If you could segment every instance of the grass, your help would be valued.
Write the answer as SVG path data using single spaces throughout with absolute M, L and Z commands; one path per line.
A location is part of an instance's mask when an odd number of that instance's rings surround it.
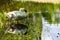
M 26 34 L 25 38 L 23 36 L 17 35 L 17 34 L 15 35 L 15 34 L 6 34 L 5 36 L 4 33 L 8 26 L 9 28 L 8 21 L 5 20 L 6 19 L 6 17 L 4 17 L 2 18 L 2 16 L 1 16 L 1 23 L 2 25 L 0 25 L 0 40 L 25 40 L 26 39 L 26 40 L 37 40 L 39 36 L 40 37 L 41 34 L 41 29 L 40 28 L 41 28 L 41 25 L 40 24 L 41 24 L 41 17 L 40 14 L 37 15 L 34 14 L 34 16 L 33 17 L 30 16 L 27 18 L 27 24 L 25 20 L 24 22 L 20 22 L 26 25 L 28 25 L 29 31 L 28 34 Z M 33 19 L 35 17 L 35 19 Z M 1 14 L 2 15 L 2 14 Z M 4 15 L 4 14 L 3 15 Z M 31 14 L 32 15 L 32 14 Z M 33 35 L 33 36 L 32 36 Z
M 27 2 L 22 2 L 24 3 L 20 2 L 13 2 L 10 4 L 4 4 L 4 6 L 1 6 L 0 9 L 0 40 L 41 40 L 41 36 L 42 28 L 42 16 L 46 18 L 46 20 L 48 20 L 51 24 L 52 20 L 51 22 L 52 18 L 52 15 L 54 15 L 54 11 L 60 6 L 58 4 L 46 3 L 41 3 Z M 9 21 L 7 21 L 8 19 L 6 17 L 5 12 L 9 12 L 14 10 L 18 10 L 20 8 L 22 7 L 26 8 L 29 14 L 29 15 L 26 20 L 26 21 L 19 20 L 22 21 L 19 23 L 22 23 L 28 26 L 28 32 L 29 30 L 28 34 L 24 35 L 26 36 L 24 37 L 20 35 L 14 34 L 9 34 L 9 33 L 5 35 L 4 33 L 7 28 L 8 26 L 9 28 Z M 48 13 L 45 13 L 46 10 L 48 10 Z M 41 11 L 41 13 L 37 13 L 40 12 Z M 57 5 L 57 6 L 56 7 L 56 5 Z

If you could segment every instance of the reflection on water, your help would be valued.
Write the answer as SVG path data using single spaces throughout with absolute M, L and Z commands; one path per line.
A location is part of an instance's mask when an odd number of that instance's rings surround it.
M 56 18 L 55 16 L 56 19 L 57 17 L 57 22 L 60 23 L 60 9 L 57 9 L 55 13 Z
M 46 17 L 42 17 L 42 28 L 43 26 L 42 33 L 42 40 L 60 40 L 60 10 L 58 8 L 53 15 L 52 18 L 52 23 L 48 23 L 50 22 L 46 19 L 44 18 Z
M 50 24 L 47 20 L 44 19 L 44 18 L 42 18 L 42 26 L 43 26 L 43 29 L 42 29 L 42 40 L 53 40 L 54 39 L 54 40 L 60 40 L 60 23 L 57 24 L 53 24 L 54 23 Z M 58 34 L 59 34 L 59 35 Z M 58 36 L 58 37 L 57 37 Z

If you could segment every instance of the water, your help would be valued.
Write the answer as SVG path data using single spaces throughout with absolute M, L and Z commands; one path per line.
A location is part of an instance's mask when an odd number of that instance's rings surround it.
M 57 18 L 57 23 L 51 23 L 51 24 L 47 21 L 49 20 L 46 20 L 43 16 L 42 19 L 42 36 L 41 34 L 42 40 L 60 40 L 60 21 L 59 23 L 60 15 L 59 17 L 60 13 L 58 9 L 56 13 L 53 17 L 52 15 L 52 21 L 56 21 L 55 19 Z

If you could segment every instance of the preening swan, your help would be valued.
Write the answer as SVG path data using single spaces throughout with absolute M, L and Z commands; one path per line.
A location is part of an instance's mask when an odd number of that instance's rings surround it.
M 12 20 L 19 19 L 23 19 L 27 17 L 27 10 L 24 8 L 20 8 L 19 11 L 15 11 L 9 12 L 6 14 L 7 17 Z
M 10 28 L 9 26 L 5 32 L 5 34 L 8 33 L 17 34 L 21 34 L 22 33 L 26 34 L 28 30 L 28 27 L 26 25 L 22 24 L 13 24 L 15 25 L 11 25 Z

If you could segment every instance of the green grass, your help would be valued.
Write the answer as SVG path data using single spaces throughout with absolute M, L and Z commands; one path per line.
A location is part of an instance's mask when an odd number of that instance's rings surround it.
M 23 36 L 17 35 L 17 34 L 15 35 L 15 34 L 4 34 L 5 30 L 7 29 L 7 27 L 9 27 L 9 25 L 8 25 L 8 21 L 6 20 L 7 19 L 6 16 L 3 17 L 3 16 L 1 16 L 1 19 L 0 20 L 2 21 L 0 23 L 4 25 L 0 25 L 0 40 L 25 40 L 26 39 L 26 40 L 38 40 L 38 37 L 40 37 L 41 34 L 41 25 L 40 24 L 41 24 L 41 16 L 40 16 L 41 14 L 40 13 L 37 13 L 37 15 L 33 13 L 33 15 L 31 13 L 32 17 L 30 16 L 27 19 L 27 21 L 24 21 L 20 23 L 26 24 L 25 25 L 28 25 L 28 34 L 26 34 L 25 39 L 24 38 Z M 4 13 L 0 15 L 4 15 Z M 35 17 L 35 19 L 33 19 Z M 34 16 L 33 16 L 34 15 Z
M 20 2 L 14 2 L 10 4 L 5 4 L 0 7 L 0 40 L 41 40 L 41 36 L 42 28 L 42 17 L 41 19 L 42 16 L 46 18 L 46 20 L 48 20 L 51 24 L 52 20 L 51 22 L 52 18 L 51 20 L 52 16 L 53 14 L 54 16 L 54 10 L 56 10 L 59 6 L 60 5 L 49 3 L 41 3 L 27 2 L 22 2 L 24 3 Z M 23 36 L 15 34 L 5 34 L 7 35 L 4 34 L 5 30 L 9 27 L 9 21 L 7 21 L 8 19 L 6 17 L 5 12 L 9 12 L 15 10 L 19 10 L 19 8 L 23 7 L 26 8 L 29 14 L 29 16 L 26 20 L 26 21 L 19 20 L 22 21 L 19 23 L 22 23 L 28 26 L 28 32 L 29 30 L 28 34 L 25 35 L 25 39 Z M 47 13 L 45 13 L 45 9 L 46 10 L 50 11 Z M 41 13 L 36 13 L 40 11 L 41 11 Z

